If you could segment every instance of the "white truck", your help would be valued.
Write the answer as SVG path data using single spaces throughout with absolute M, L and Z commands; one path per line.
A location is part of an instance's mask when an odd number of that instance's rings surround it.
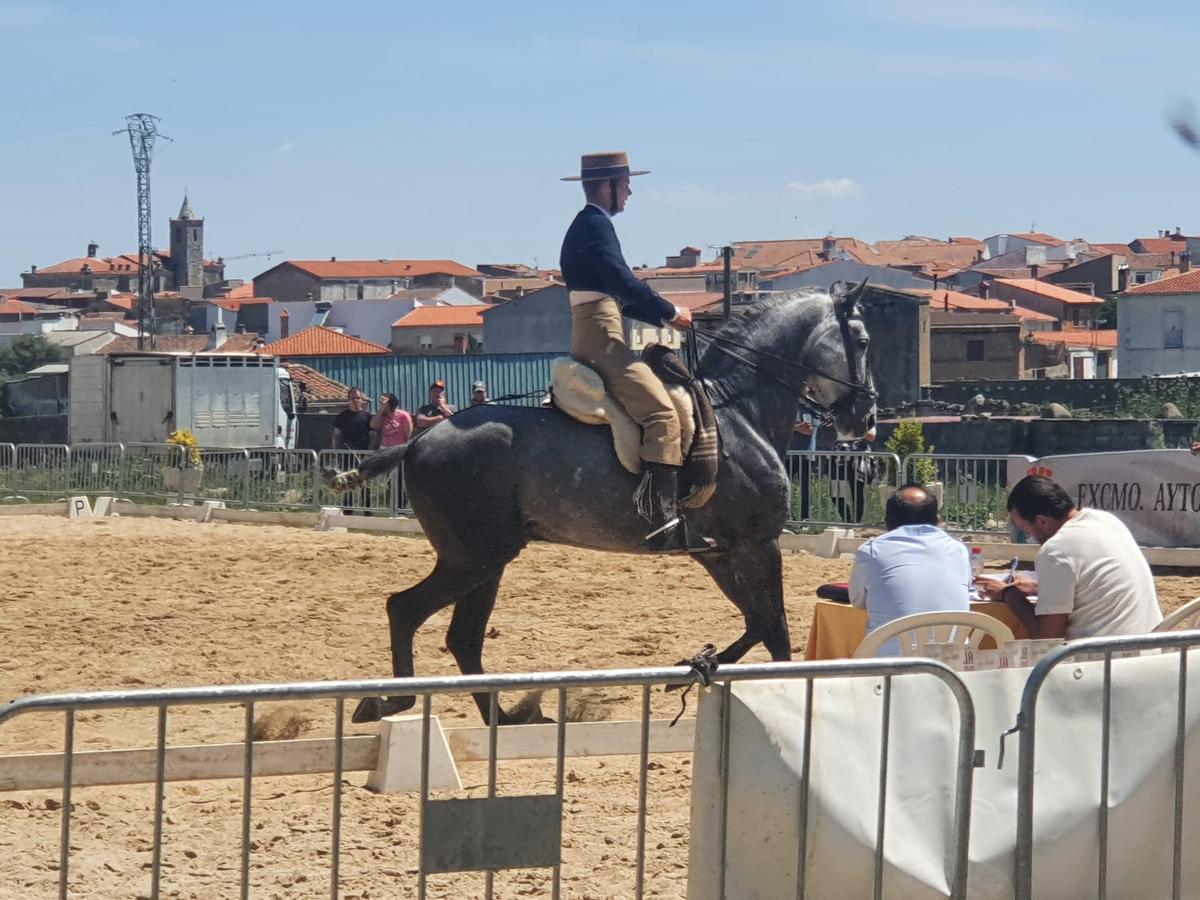
M 142 352 L 104 355 L 84 355 L 71 358 L 69 374 L 68 432 L 71 444 L 92 442 L 161 443 L 175 430 L 190 430 L 204 448 L 294 449 L 302 403 L 299 390 L 285 367 L 274 357 L 210 354 L 199 355 Z

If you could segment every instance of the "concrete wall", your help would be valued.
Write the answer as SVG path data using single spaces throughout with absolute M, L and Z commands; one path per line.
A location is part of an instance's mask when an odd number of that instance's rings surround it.
M 1041 280 L 1064 286 L 1090 284 L 1095 295 L 1103 297 L 1119 290 L 1118 275 L 1119 268 L 1125 261 L 1126 257 L 1110 254 L 1069 267 L 1060 271 L 1046 274 Z
M 977 316 L 983 319 L 992 319 L 987 314 L 959 313 L 948 313 L 933 311 L 930 350 L 930 365 L 932 381 L 945 382 L 963 379 L 1019 379 L 1023 368 L 1023 347 L 1019 323 L 983 322 L 974 325 L 968 321 Z M 971 346 L 982 346 L 982 359 L 969 359 Z M 1012 317 L 1002 316 L 1006 321 Z
M 921 395 L 921 386 L 930 382 L 930 313 L 927 300 L 868 285 L 862 302 L 864 322 L 871 337 L 870 359 L 880 408 L 893 408 L 915 402 Z
M 68 439 L 67 415 L 56 415 L 54 416 L 34 416 L 14 418 L 0 418 L 0 443 L 33 443 L 66 444 Z
M 461 355 L 465 353 L 483 353 L 482 334 L 482 326 L 456 326 L 436 326 L 392 328 L 389 343 L 394 352 L 400 355 Z M 421 349 L 420 340 L 422 336 L 432 337 L 432 349 Z M 471 349 L 468 340 L 468 335 L 473 336 L 481 344 L 475 349 Z
M 1149 375 L 1170 375 L 1200 371 L 1200 294 L 1183 295 L 1123 295 L 1118 298 L 1118 370 L 1125 378 Z M 1182 318 L 1182 349 L 1165 349 L 1166 315 L 1167 311 L 1180 311 Z

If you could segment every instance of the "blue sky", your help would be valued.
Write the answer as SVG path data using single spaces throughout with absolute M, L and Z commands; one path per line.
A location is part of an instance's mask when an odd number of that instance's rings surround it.
M 185 189 L 206 221 L 206 251 L 227 256 L 277 249 L 294 258 L 454 258 L 468 264 L 499 260 L 555 265 L 561 236 L 580 199 L 578 186 L 560 183 L 583 151 L 624 148 L 653 175 L 635 180 L 635 197 L 617 224 L 631 264 L 656 264 L 685 244 L 707 247 L 735 240 L 853 234 L 871 241 L 914 234 L 979 236 L 1035 227 L 1065 237 L 1122 242 L 1174 225 L 1200 234 L 1200 159 L 1170 133 L 1165 118 L 1179 103 L 1200 103 L 1200 3 L 1148 8 L 1122 2 L 1026 2 L 843 0 L 835 3 L 463 2 L 313 3 L 11 3 L 0 0 L 0 70 L 6 126 L 0 133 L 0 286 L 18 285 L 20 271 L 82 253 L 91 238 L 105 255 L 136 250 L 134 178 L 127 140 L 110 135 L 130 112 L 156 113 L 173 142 L 160 144 L 153 170 L 155 240 L 161 247 Z M 271 264 L 255 258 L 228 266 L 230 276 L 249 277 Z

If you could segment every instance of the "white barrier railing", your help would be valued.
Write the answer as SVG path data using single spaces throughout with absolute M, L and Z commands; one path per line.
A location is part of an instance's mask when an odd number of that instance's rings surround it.
M 351 681 L 41 695 L 20 698 L 0 707 L 0 738 L 5 724 L 24 713 L 62 713 L 63 752 L 0 758 L 0 790 L 62 788 L 58 870 L 60 897 L 88 890 L 72 867 L 72 790 L 88 784 L 152 783 L 154 791 L 149 896 L 160 896 L 166 830 L 164 784 L 182 779 L 241 778 L 240 896 L 249 896 L 252 876 L 252 786 L 265 776 L 326 773 L 332 776 L 332 817 L 328 834 L 329 896 L 341 896 L 342 774 L 374 767 L 379 788 L 389 765 L 407 765 L 409 789 L 417 790 L 420 818 L 415 885 L 389 884 L 389 895 L 425 897 L 429 876 L 453 873 L 484 872 L 483 891 L 459 889 L 456 895 L 493 897 L 493 873 L 507 869 L 549 869 L 550 896 L 560 896 L 564 846 L 566 759 L 578 756 L 635 755 L 636 806 L 620 826 L 636 843 L 624 896 L 643 898 L 656 851 L 647 847 L 649 780 L 653 754 L 690 752 L 692 732 L 673 735 L 667 721 L 651 719 L 651 688 L 700 682 L 720 684 L 727 699 L 732 684 L 752 680 L 814 680 L 833 678 L 883 678 L 886 692 L 895 677 L 932 676 L 944 682 L 957 702 L 959 717 L 954 771 L 945 773 L 954 787 L 953 846 L 947 856 L 952 898 L 965 898 L 971 788 L 975 751 L 974 707 L 965 686 L 947 667 L 925 659 L 738 665 L 704 673 L 686 666 L 655 669 Z M 289 747 L 255 741 L 255 704 L 279 701 L 332 701 L 333 738 L 290 743 Z M 145 750 L 82 752 L 76 749 L 75 722 L 86 717 L 92 728 L 100 710 L 153 709 L 157 714 L 156 745 Z M 240 744 L 181 748 L 168 747 L 168 713 L 176 706 L 244 706 L 244 737 Z M 405 732 L 410 740 L 392 746 L 390 736 L 344 736 L 345 700 L 383 695 L 417 697 L 420 717 L 387 723 Z M 637 688 L 642 713 L 634 722 L 567 723 L 569 690 Z M 546 691 L 557 701 L 553 724 L 498 728 L 500 691 Z M 553 760 L 552 793 L 498 793 L 497 762 L 502 759 Z M 432 712 L 432 698 L 472 694 L 491 710 L 487 727 L 444 732 Z M 445 798 L 461 790 L 453 757 L 487 763 L 486 796 Z M 719 727 L 723 749 L 729 747 L 729 702 L 722 702 Z M 884 838 L 885 794 L 880 794 L 876 816 L 880 847 Z M 876 897 L 883 896 L 883 852 L 876 855 Z M 791 851 L 806 859 L 815 840 L 805 835 Z M 879 736 L 885 757 L 890 726 L 885 706 Z M 805 724 L 805 745 L 814 740 L 811 708 Z M 804 878 L 800 874 L 796 896 L 804 897 Z M 739 896 L 730 884 L 721 896 Z M 603 798 L 613 790 L 606 780 Z

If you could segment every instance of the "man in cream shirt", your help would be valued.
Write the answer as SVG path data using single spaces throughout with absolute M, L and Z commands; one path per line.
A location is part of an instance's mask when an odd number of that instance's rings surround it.
M 1127 527 L 1111 513 L 1093 509 L 1078 509 L 1061 486 L 1042 476 L 1027 476 L 1014 487 L 1006 503 L 1013 523 L 1041 545 L 1035 563 L 1037 581 L 1018 575 L 1012 584 L 980 583 L 980 589 L 992 599 L 1002 599 L 1022 621 L 1033 638 L 1076 638 L 1149 633 L 1163 620 L 1149 566 Z M 1030 594 L 1037 594 L 1036 605 L 1028 600 Z

